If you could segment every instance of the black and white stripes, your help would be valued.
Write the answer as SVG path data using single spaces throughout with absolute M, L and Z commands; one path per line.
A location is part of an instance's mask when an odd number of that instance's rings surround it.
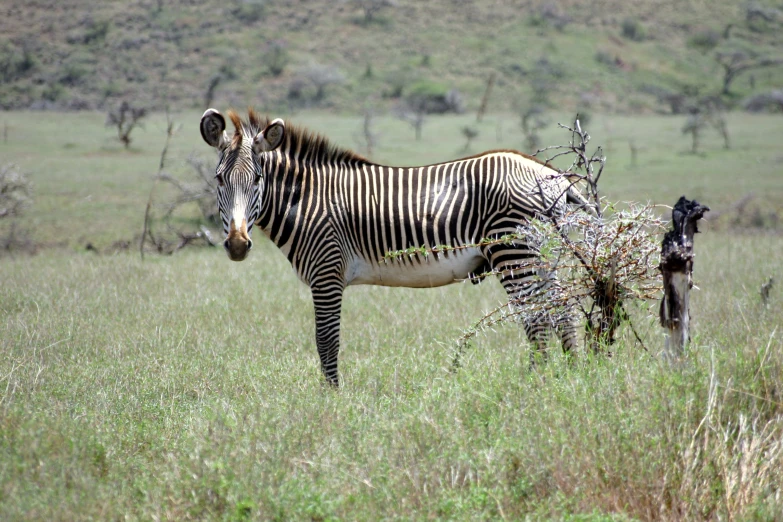
M 239 237 L 246 221 L 246 240 L 254 223 L 285 253 L 301 280 L 311 287 L 315 309 L 316 341 L 323 371 L 329 383 L 337 385 L 341 297 L 346 286 L 357 284 L 415 287 L 433 287 L 460 281 L 489 268 L 502 271 L 501 281 L 509 295 L 522 297 L 536 276 L 526 267 L 526 260 L 538 255 L 536 248 L 519 241 L 492 247 L 470 247 L 433 256 L 408 256 L 393 260 L 384 259 L 387 253 L 412 247 L 447 245 L 452 246 L 475 245 L 480 239 L 516 233 L 519 226 L 548 210 L 562 213 L 566 204 L 565 193 L 577 198 L 568 181 L 535 159 L 513 151 L 494 151 L 447 163 L 418 167 L 392 167 L 373 164 L 355 153 L 332 146 L 326 139 L 298 128 L 285 127 L 281 120 L 270 123 L 251 112 L 246 122 L 233 113 L 229 115 L 236 128 L 234 139 L 228 140 L 219 124 L 223 117 L 211 109 L 202 117 L 202 136 L 220 151 L 217 172 L 219 182 L 218 203 L 226 235 Z M 536 348 L 542 348 L 550 322 L 543 318 L 526 324 L 526 332 Z M 566 351 L 572 349 L 577 342 L 571 318 L 556 323 Z M 263 140 L 264 148 L 258 151 L 259 140 Z

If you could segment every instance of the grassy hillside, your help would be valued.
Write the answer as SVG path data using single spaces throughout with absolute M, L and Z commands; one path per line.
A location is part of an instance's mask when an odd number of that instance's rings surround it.
M 528 106 L 538 87 L 555 106 L 599 111 L 648 110 L 658 106 L 657 97 L 672 92 L 720 92 L 722 72 L 714 58 L 717 52 L 742 47 L 761 58 L 783 57 L 781 1 L 769 0 L 747 4 L 730 0 L 659 0 L 651 2 L 522 0 L 490 3 L 477 0 L 398 1 L 381 9 L 368 20 L 362 6 L 384 3 L 379 0 L 320 0 L 277 2 L 270 0 L 154 0 L 89 2 L 85 0 L 8 0 L 0 8 L 0 106 L 7 109 L 38 108 L 80 109 L 110 107 L 122 99 L 150 107 L 203 108 L 209 84 L 213 84 L 213 105 L 254 106 L 272 111 L 314 107 L 356 112 L 364 106 L 389 107 L 391 101 L 422 82 L 460 91 L 468 108 L 477 108 L 489 74 L 498 74 L 491 111 Z M 783 66 L 747 72 L 735 81 L 729 101 L 783 84 Z M 757 6 L 770 20 L 752 14 L 750 6 Z

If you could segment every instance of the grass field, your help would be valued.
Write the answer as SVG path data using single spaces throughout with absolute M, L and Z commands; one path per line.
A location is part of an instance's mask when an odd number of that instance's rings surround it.
M 102 255 L 83 251 L 87 240 L 101 248 L 139 233 L 164 134 L 162 118 L 150 120 L 128 153 L 114 143 L 99 114 L 9 113 L 9 142 L 0 144 L 0 159 L 17 163 L 35 182 L 36 201 L 20 224 L 34 241 L 50 245 L 35 256 L 0 257 L 0 520 L 149 519 L 286 520 L 543 520 L 780 520 L 783 515 L 783 314 L 777 286 L 768 309 L 759 304 L 758 287 L 770 274 L 780 279 L 783 239 L 773 228 L 741 232 L 708 221 L 696 241 L 693 344 L 685 362 L 672 368 L 653 356 L 662 345 L 662 332 L 652 320 L 656 305 L 635 310 L 637 327 L 651 353 L 646 353 L 626 331 L 611 359 L 583 357 L 571 368 L 558 356 L 531 373 L 522 329 L 510 326 L 479 336 L 456 374 L 449 373 L 454 337 L 505 297 L 497 282 L 420 290 L 355 287 L 345 292 L 341 391 L 324 388 L 318 367 L 310 295 L 272 244 L 261 240 L 246 263 L 230 263 L 218 249 L 189 249 L 170 257 L 148 256 L 143 263 L 136 252 Z M 780 210 L 783 193 L 779 170 L 781 127 L 777 118 L 729 115 L 734 148 L 725 152 L 717 136 L 706 136 L 703 156 L 686 155 L 678 118 L 595 117 L 591 125 L 594 142 L 610 150 L 604 188 L 610 198 L 673 203 L 683 192 L 719 210 L 753 189 L 762 208 Z M 380 119 L 379 161 L 411 164 L 459 156 L 464 118 L 431 119 L 421 143 L 413 140 L 413 131 L 394 119 Z M 194 151 L 208 156 L 196 130 L 198 113 L 175 115 L 185 126 L 173 142 L 168 170 L 181 177 L 189 174 L 184 160 Z M 360 128 L 358 119 L 306 112 L 295 119 L 351 147 Z M 496 115 L 486 120 L 472 151 L 519 145 L 516 122 Z M 567 136 L 552 128 L 544 134 L 544 143 L 562 143 Z M 640 147 L 637 165 L 630 168 L 628 138 Z

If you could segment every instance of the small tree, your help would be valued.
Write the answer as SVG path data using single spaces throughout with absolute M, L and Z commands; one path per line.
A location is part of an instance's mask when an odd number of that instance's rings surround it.
M 525 138 L 524 146 L 525 150 L 534 151 L 538 149 L 540 145 L 540 137 L 539 132 L 546 127 L 547 122 L 543 117 L 544 110 L 541 106 L 533 105 L 522 111 L 520 115 L 520 123 L 521 129 Z
M 277 77 L 283 73 L 290 61 L 290 57 L 285 44 L 283 41 L 274 41 L 270 43 L 266 52 L 263 56 L 263 60 L 272 76 Z
M 394 0 L 352 0 L 353 4 L 361 8 L 363 15 L 363 24 L 371 24 L 375 19 L 376 15 L 382 10 L 387 7 L 396 7 L 398 3 Z
M 463 152 L 467 152 L 470 148 L 471 142 L 479 135 L 479 131 L 475 128 L 470 126 L 464 126 L 461 131 L 466 140 L 465 146 L 463 148 Z
M 729 95 L 731 85 L 739 75 L 751 69 L 765 68 L 783 64 L 783 59 L 775 57 L 762 56 L 752 49 L 736 49 L 732 50 L 725 50 L 716 52 L 715 57 L 716 62 L 720 65 L 723 71 L 722 95 Z
M 427 119 L 427 114 L 426 102 L 420 98 L 408 99 L 402 101 L 395 106 L 392 111 L 397 118 L 410 124 L 415 129 L 415 136 L 417 141 L 421 140 L 423 126 Z
M 314 64 L 304 68 L 300 72 L 300 76 L 311 84 L 315 89 L 315 93 L 313 99 L 316 103 L 325 100 L 326 88 L 332 85 L 339 85 L 345 82 L 345 77 L 341 71 L 336 67 L 318 64 Z
M 682 134 L 690 134 L 692 139 L 691 154 L 698 154 L 701 134 L 706 127 L 711 126 L 715 128 L 722 136 L 725 150 L 730 148 L 730 137 L 728 131 L 728 127 L 723 112 L 723 108 L 722 104 L 718 98 L 711 96 L 706 96 L 693 101 L 689 106 L 689 115 L 682 129 Z
M 0 166 L 0 223 L 10 222 L 8 227 L 1 227 L 6 233 L 4 237 L 0 237 L 0 252 L 14 253 L 20 251 L 25 251 L 32 254 L 36 248 L 35 244 L 29 239 L 30 235 L 25 232 L 20 232 L 17 227 L 17 219 L 32 202 L 32 187 L 28 177 L 13 164 Z
M 221 82 L 222 78 L 220 74 L 214 74 L 210 79 L 205 90 L 203 107 L 206 109 L 212 106 L 212 102 L 216 91 L 218 86 Z
M 142 125 L 140 121 L 147 115 L 147 109 L 143 107 L 133 107 L 128 101 L 123 101 L 117 109 L 109 111 L 106 122 L 106 127 L 115 127 L 117 131 L 119 141 L 123 143 L 124 147 L 128 149 L 131 143 L 131 132 L 138 126 Z
M 27 176 L 23 173 L 13 164 L 0 166 L 0 219 L 19 217 L 22 213 L 32 202 L 32 188 Z
M 364 111 L 363 121 L 361 133 L 354 136 L 361 149 L 365 150 L 368 157 L 372 157 L 374 151 L 378 144 L 380 137 L 380 133 L 375 130 L 375 115 L 372 109 L 367 106 Z

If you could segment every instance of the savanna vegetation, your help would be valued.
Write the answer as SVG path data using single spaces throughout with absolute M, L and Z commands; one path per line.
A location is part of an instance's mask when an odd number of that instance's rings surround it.
M 760 520 L 783 520 L 783 304 L 779 284 L 783 256 L 780 103 L 783 7 L 780 1 L 629 1 L 329 0 L 274 2 L 267 0 L 9 1 L 0 5 L 0 134 L 0 520 Z M 384 164 L 428 164 L 489 149 L 510 148 L 528 151 L 569 140 L 555 122 L 571 123 L 575 112 L 608 158 L 600 189 L 607 200 L 671 205 L 683 194 L 711 207 L 696 238 L 691 343 L 683 360 L 671 365 L 658 357 L 664 343 L 655 300 L 627 307 L 642 343 L 624 326 L 610 355 L 581 352 L 572 365 L 553 348 L 549 363 L 530 369 L 524 330 L 511 323 L 479 334 L 461 356 L 461 368 L 452 372 L 457 337 L 507 297 L 496 280 L 427 290 L 351 287 L 344 296 L 340 390 L 324 386 L 315 350 L 312 299 L 275 246 L 259 237 L 247 262 L 230 263 L 222 250 L 197 240 L 170 256 L 170 244 L 138 254 L 147 209 L 154 236 L 177 239 L 177 231 L 220 232 L 204 204 L 184 203 L 164 221 L 168 204 L 192 188 L 209 191 L 214 158 L 196 129 L 204 108 L 248 107 L 309 127 Z
M 16 226 L 41 247 L 35 257 L 20 253 L 0 258 L 0 344 L 0 519 L 195 519 L 256 520 L 497 519 L 643 520 L 718 519 L 777 520 L 781 512 L 783 348 L 780 338 L 781 300 L 774 287 L 767 307 L 760 303 L 759 285 L 779 271 L 783 247 L 773 216 L 781 197 L 778 171 L 780 128 L 777 116 L 728 115 L 735 146 L 725 151 L 718 133 L 705 134 L 704 155 L 692 155 L 680 140 L 683 118 L 595 116 L 591 122 L 595 143 L 602 142 L 610 155 L 602 186 L 610 200 L 645 199 L 670 204 L 683 192 L 722 211 L 751 189 L 758 194 L 745 208 L 704 223 L 696 245 L 693 342 L 685 360 L 674 368 L 655 357 L 663 342 L 655 303 L 631 310 L 647 351 L 624 329 L 611 358 L 582 355 L 573 368 L 559 357 L 530 372 L 524 332 L 512 325 L 480 335 L 464 355 L 460 371 L 449 373 L 456 338 L 472 322 L 506 298 L 497 282 L 422 290 L 355 287 L 346 292 L 341 366 L 345 385 L 339 392 L 324 388 L 313 343 L 313 316 L 309 294 L 271 243 L 261 241 L 246 263 L 229 263 L 221 249 L 188 248 L 172 256 L 147 256 L 142 263 L 135 247 L 167 128 L 162 114 L 151 115 L 127 150 L 97 114 L 6 113 L 9 134 L 0 151 L 32 180 L 34 200 Z M 462 148 L 461 130 L 473 116 L 434 116 L 429 123 L 438 141 L 416 141 L 404 122 L 390 116 L 375 121 L 383 140 L 376 156 L 387 163 L 423 163 L 457 156 Z M 210 159 L 196 131 L 199 112 L 172 114 L 183 126 L 171 141 L 166 171 L 182 180 L 192 178 L 191 153 Z M 492 113 L 480 124 L 474 150 L 512 146 L 524 139 L 517 122 Z M 293 118 L 350 147 L 363 119 L 307 112 Z M 545 143 L 562 143 L 562 132 L 549 126 L 542 131 Z M 641 144 L 631 165 L 630 138 Z
M 521 0 L 487 3 L 477 0 L 319 0 L 279 2 L 268 0 L 153 0 L 92 2 L 87 0 L 9 0 L 0 7 L 0 107 L 7 109 L 111 109 L 128 100 L 139 106 L 162 109 L 167 103 L 180 109 L 249 104 L 272 112 L 319 108 L 354 112 L 364 104 L 388 109 L 425 92 L 443 96 L 455 89 L 469 108 L 477 108 L 489 74 L 498 75 L 489 110 L 528 110 L 532 104 L 583 110 L 685 111 L 690 97 L 722 92 L 726 102 L 737 106 L 745 97 L 779 88 L 783 75 L 781 39 L 783 8 L 778 0 L 651 1 Z

